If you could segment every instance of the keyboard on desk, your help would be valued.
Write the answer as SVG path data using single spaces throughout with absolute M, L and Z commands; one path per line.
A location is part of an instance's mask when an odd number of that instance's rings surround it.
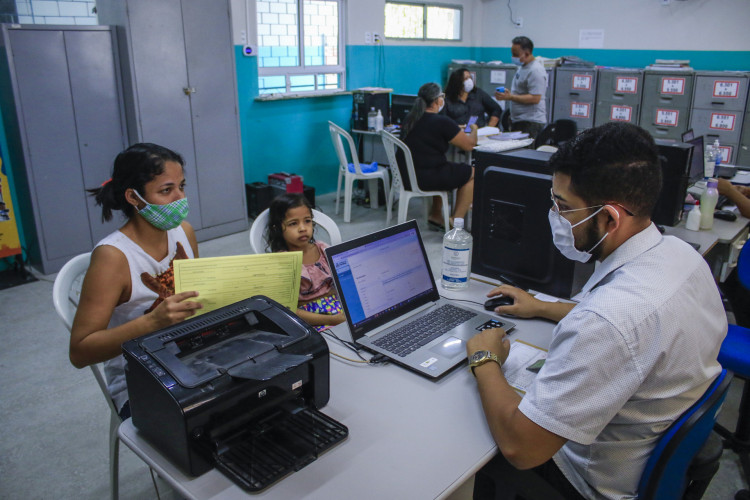
M 463 308 L 458 308 L 446 303 L 434 311 L 408 323 L 373 342 L 373 344 L 400 357 L 404 357 L 454 328 L 478 315 Z
M 534 142 L 534 139 L 530 138 L 524 139 L 498 140 L 490 139 L 475 147 L 476 150 L 484 152 L 497 153 L 517 149 L 525 148 Z

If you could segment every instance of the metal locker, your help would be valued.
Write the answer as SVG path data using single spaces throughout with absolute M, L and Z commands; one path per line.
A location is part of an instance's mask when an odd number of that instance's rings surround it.
M 591 128 L 594 122 L 595 102 L 597 78 L 597 69 L 587 67 L 562 67 L 557 68 L 556 75 L 553 120 L 570 119 L 576 122 L 579 130 Z
M 690 113 L 690 108 L 694 79 L 694 70 L 652 70 L 646 69 L 644 73 L 643 92 L 639 125 L 651 133 L 655 138 L 681 140 L 681 136 L 688 128 Z
M 97 187 L 109 178 L 114 158 L 126 145 L 120 89 L 115 78 L 116 68 L 111 28 L 103 26 L 85 26 L 17 25 L 3 24 L 2 32 L 3 63 L 0 67 L 1 81 L 2 111 L 9 148 L 8 154 L 18 196 L 19 224 L 23 230 L 31 263 L 45 274 L 57 272 L 71 258 L 78 254 L 90 251 L 99 238 L 117 228 L 123 222 L 117 219 L 102 225 L 101 210 L 86 193 L 85 189 Z
M 193 226 L 200 241 L 247 229 L 247 217 L 239 127 L 237 86 L 228 0 L 98 0 L 97 7 L 100 22 L 116 25 L 120 39 L 123 81 L 130 139 L 158 143 L 178 152 L 185 158 L 186 192 L 191 208 L 188 220 Z
M 620 121 L 635 124 L 639 124 L 640 112 L 640 106 L 643 84 L 643 70 L 626 68 L 599 68 L 596 109 L 595 116 L 595 125 L 600 125 L 612 121 Z

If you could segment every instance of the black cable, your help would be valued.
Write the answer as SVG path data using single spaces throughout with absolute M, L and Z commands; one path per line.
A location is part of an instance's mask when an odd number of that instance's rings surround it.
M 514 20 L 513 15 L 512 9 L 510 4 L 512 0 L 508 0 L 507 4 L 510 14 L 510 19 L 512 24 L 517 25 L 517 22 Z
M 329 328 L 328 328 L 321 331 L 320 333 L 326 335 L 335 339 L 343 345 L 352 351 L 362 360 L 366 362 L 370 362 L 360 354 L 359 349 L 356 345 L 349 341 L 344 340 L 339 337 Z
M 440 297 L 450 301 L 452 301 L 467 302 L 475 304 L 484 306 L 484 303 L 470 300 L 466 299 L 459 299 L 451 298 L 441 295 L 440 296 Z

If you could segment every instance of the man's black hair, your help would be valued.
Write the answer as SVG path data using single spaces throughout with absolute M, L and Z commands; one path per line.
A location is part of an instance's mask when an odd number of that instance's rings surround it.
M 549 160 L 554 172 L 569 175 L 571 180 L 570 188 L 573 193 L 580 197 L 590 206 L 599 205 L 609 202 L 617 202 L 639 217 L 650 217 L 658 200 L 662 183 L 662 175 L 657 148 L 651 135 L 640 127 L 625 123 L 610 122 L 604 125 L 586 130 L 572 140 L 561 147 Z
M 522 50 L 526 50 L 533 54 L 534 43 L 527 37 L 525 36 L 518 36 L 513 39 L 512 42 L 513 45 L 519 45 Z

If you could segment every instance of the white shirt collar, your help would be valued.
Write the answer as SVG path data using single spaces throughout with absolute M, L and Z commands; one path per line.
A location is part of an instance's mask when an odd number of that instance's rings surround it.
M 579 294 L 581 297 L 588 293 L 604 279 L 608 275 L 620 267 L 631 261 L 660 243 L 663 237 L 661 233 L 652 222 L 650 225 L 640 232 L 630 237 L 617 248 L 606 258 L 600 263 Z

